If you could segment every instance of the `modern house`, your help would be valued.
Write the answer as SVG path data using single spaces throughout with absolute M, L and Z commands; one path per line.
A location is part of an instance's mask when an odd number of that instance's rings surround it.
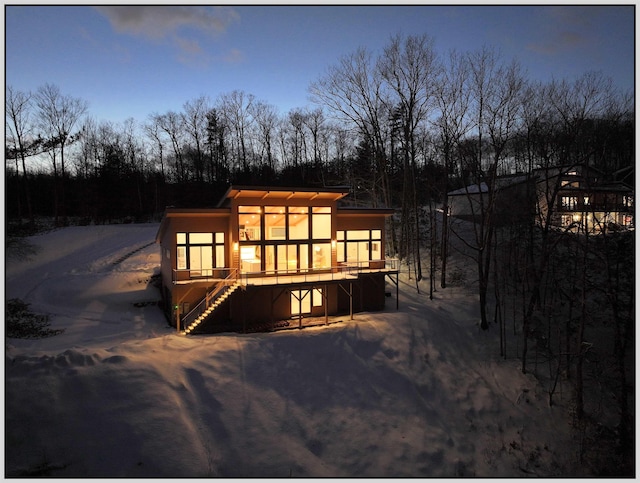
M 484 212 L 490 211 L 495 226 L 507 225 L 517 222 L 535 220 L 538 224 L 546 223 L 547 219 L 552 227 L 568 231 L 579 232 L 599 233 L 606 229 L 627 229 L 634 228 L 634 202 L 633 189 L 623 182 L 609 179 L 600 171 L 584 164 L 542 169 L 537 169 L 528 175 L 514 175 L 495 178 L 492 190 L 486 183 L 470 185 L 448 193 L 448 203 L 450 215 L 461 219 L 474 220 L 481 219 Z
M 187 209 L 167 208 L 156 237 L 161 249 L 162 296 L 166 313 L 172 324 L 185 334 L 256 330 L 291 324 L 302 327 L 303 317 L 319 317 L 328 322 L 328 316 L 385 309 L 387 279 L 397 285 L 397 261 L 385 258 L 385 222 L 394 210 L 349 207 L 342 205 L 350 190 L 343 187 L 317 189 L 231 186 L 215 209 Z

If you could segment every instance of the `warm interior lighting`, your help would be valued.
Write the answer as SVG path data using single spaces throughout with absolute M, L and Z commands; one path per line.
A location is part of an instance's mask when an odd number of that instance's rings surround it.
M 331 241 L 331 245 L 332 249 L 335 249 L 336 248 L 336 244 L 337 244 L 336 240 L 332 239 Z
M 233 246 L 233 250 L 237 252 L 239 248 L 239 246 L 238 242 L 234 242 Z

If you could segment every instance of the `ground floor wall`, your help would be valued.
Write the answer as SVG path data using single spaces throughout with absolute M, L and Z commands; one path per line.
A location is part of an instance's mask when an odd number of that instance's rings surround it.
M 385 274 L 378 273 L 364 275 L 352 280 L 284 285 L 262 286 L 248 286 L 236 289 L 227 300 L 218 307 L 198 329 L 196 333 L 212 333 L 226 331 L 251 331 L 275 327 L 299 318 L 333 316 L 368 311 L 384 310 L 386 297 Z M 179 312 L 181 319 L 204 297 L 209 287 L 205 284 L 175 285 L 172 292 L 168 287 L 163 287 L 164 296 L 170 309 L 166 313 L 171 326 L 177 326 L 176 316 Z
M 350 287 L 348 283 L 343 284 L 343 289 L 338 292 L 338 307 L 339 313 L 349 313 L 351 303 L 354 312 L 371 311 L 377 311 L 384 310 L 386 297 L 386 284 L 385 275 L 380 273 L 373 274 L 361 275 Z M 350 299 L 349 290 L 351 290 L 352 299 Z

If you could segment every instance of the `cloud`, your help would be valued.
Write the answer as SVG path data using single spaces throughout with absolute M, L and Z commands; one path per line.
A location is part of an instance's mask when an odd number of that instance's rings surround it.
M 114 29 L 118 32 L 124 33 L 155 41 L 168 41 L 178 49 L 177 59 L 182 63 L 197 64 L 208 63 L 207 54 L 195 37 L 195 33 L 199 32 L 214 36 L 219 35 L 227 31 L 231 24 L 239 19 L 237 12 L 229 7 L 210 7 L 158 5 L 154 6 L 96 6 L 95 9 L 107 17 Z
M 175 36 L 180 29 L 190 28 L 213 34 L 219 34 L 225 32 L 229 25 L 238 19 L 238 15 L 232 8 L 224 7 L 165 6 L 158 5 L 156 6 L 96 6 L 95 8 L 107 17 L 112 25 L 117 31 L 137 35 L 151 39 L 160 39 Z
M 544 19 L 543 26 L 539 31 L 541 40 L 527 44 L 527 49 L 537 53 L 550 55 L 570 51 L 593 42 L 592 33 L 593 20 L 598 15 L 597 8 L 585 6 L 557 6 L 544 9 Z

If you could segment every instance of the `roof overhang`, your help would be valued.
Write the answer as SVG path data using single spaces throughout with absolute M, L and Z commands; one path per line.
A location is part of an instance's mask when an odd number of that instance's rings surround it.
M 284 201 L 291 200 L 301 200 L 306 201 L 321 200 L 336 201 L 343 198 L 349 194 L 349 187 L 315 188 L 295 188 L 273 187 L 235 186 L 231 186 L 226 193 L 218 205 L 219 207 L 228 200 L 233 199 L 233 200 L 247 198 L 265 200 L 280 200 Z

